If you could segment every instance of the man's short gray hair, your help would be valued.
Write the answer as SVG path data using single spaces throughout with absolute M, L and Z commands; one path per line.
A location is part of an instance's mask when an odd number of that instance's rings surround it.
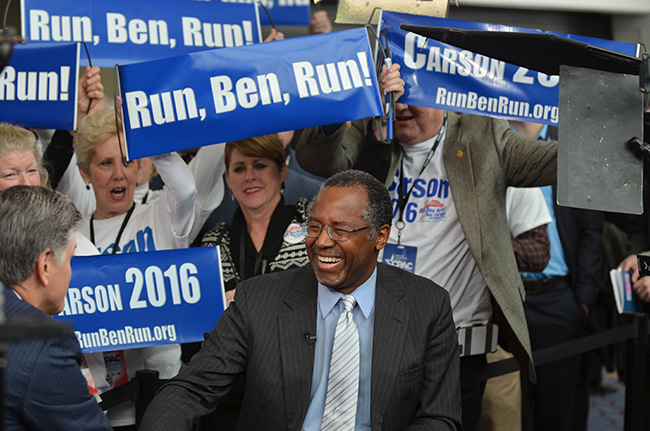
M 363 219 L 367 221 L 370 226 L 368 238 L 373 238 L 382 226 L 386 224 L 390 226 L 392 221 L 393 208 L 390 196 L 385 186 L 381 182 L 371 175 L 363 171 L 357 170 L 346 170 L 330 177 L 322 184 L 316 197 L 317 200 L 320 191 L 327 187 L 360 188 L 367 192 L 368 203 L 361 215 Z
M 0 280 L 9 286 L 23 283 L 33 272 L 40 254 L 47 249 L 52 249 L 57 262 L 61 263 L 81 222 L 81 215 L 69 198 L 62 194 L 39 186 L 14 186 L 0 192 Z

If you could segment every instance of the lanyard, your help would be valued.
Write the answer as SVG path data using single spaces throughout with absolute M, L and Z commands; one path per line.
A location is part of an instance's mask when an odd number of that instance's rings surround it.
M 117 248 L 123 232 L 135 208 L 136 204 L 135 205 L 135 201 L 132 206 L 127 213 L 118 232 L 116 239 L 113 246 L 111 254 L 116 254 Z M 90 223 L 90 241 L 95 245 L 94 224 L 94 216 L 91 216 Z
M 420 177 L 430 162 L 445 133 L 447 118 L 447 113 L 445 110 L 443 123 L 440 128 L 434 143 L 427 155 L 423 165 L 417 177 L 413 181 L 410 188 L 406 194 L 403 194 L 404 186 L 404 166 L 403 162 L 404 156 L 402 156 L 400 167 L 400 177 L 398 191 L 398 219 L 395 224 L 395 226 L 398 230 L 398 239 L 397 244 L 400 245 L 401 233 L 405 227 L 405 223 L 403 219 L 404 211 L 413 189 L 416 182 Z

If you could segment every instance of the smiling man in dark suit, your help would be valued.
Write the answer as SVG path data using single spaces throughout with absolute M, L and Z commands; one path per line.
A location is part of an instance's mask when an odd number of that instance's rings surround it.
M 163 387 L 146 412 L 141 430 L 190 430 L 199 416 L 211 412 L 239 375 L 245 375 L 246 387 L 238 428 L 244 430 L 352 430 L 455 430 L 461 428 L 458 345 L 447 292 L 431 281 L 388 265 L 377 263 L 377 256 L 389 237 L 393 207 L 386 188 L 370 175 L 359 171 L 346 171 L 332 177 L 324 183 L 314 201 L 310 220 L 303 226 L 311 265 L 300 269 L 256 277 L 239 285 L 235 298 L 191 362 Z

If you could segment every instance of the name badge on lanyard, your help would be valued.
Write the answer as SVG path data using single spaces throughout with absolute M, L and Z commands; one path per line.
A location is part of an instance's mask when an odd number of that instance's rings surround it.
M 417 247 L 387 243 L 384 248 L 383 257 L 383 263 L 391 265 L 413 273 L 415 272 L 415 268 L 417 253 Z

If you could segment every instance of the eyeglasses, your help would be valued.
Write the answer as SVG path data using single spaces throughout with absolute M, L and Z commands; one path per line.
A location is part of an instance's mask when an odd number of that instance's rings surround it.
M 364 227 L 357 229 L 349 230 L 341 228 L 334 228 L 328 225 L 324 226 L 316 224 L 306 223 L 301 224 L 302 230 L 306 237 L 313 238 L 318 238 L 322 232 L 323 228 L 325 228 L 329 236 L 332 240 L 340 242 L 350 240 L 350 233 L 358 232 L 371 227 L 369 226 Z

